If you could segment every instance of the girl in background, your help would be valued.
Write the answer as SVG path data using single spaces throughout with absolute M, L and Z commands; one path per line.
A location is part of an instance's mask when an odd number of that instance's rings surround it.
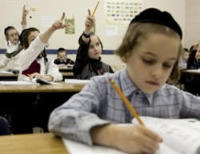
M 23 52 L 22 50 L 19 56 L 20 56 L 20 60 L 18 63 L 19 67 L 20 65 L 20 70 L 21 70 L 18 77 L 18 80 L 31 80 L 35 78 L 38 79 L 38 78 L 43 79 L 49 81 L 61 81 L 62 79 L 62 75 L 59 71 L 58 67 L 54 63 L 53 59 L 48 59 L 46 53 L 45 48 L 38 48 L 38 44 L 41 42 L 38 42 L 36 38 L 37 38 L 39 34 L 39 30 L 35 28 L 29 28 L 25 30 L 24 30 L 21 35 L 20 37 L 22 48 L 23 46 Z M 34 40 L 38 43 L 37 44 L 33 43 L 35 45 L 31 45 Z M 33 58 L 36 57 L 35 59 Z
M 102 75 L 106 72 L 110 72 L 113 73 L 113 71 L 110 65 L 106 64 L 105 63 L 101 61 L 101 56 L 103 48 L 103 45 L 99 37 L 95 34 L 91 32 L 92 27 L 93 29 L 94 23 L 94 18 L 91 14 L 89 9 L 88 11 L 88 15 L 85 22 L 85 29 L 82 35 L 80 36 L 79 41 L 79 45 L 80 45 L 78 50 L 77 53 L 75 64 L 73 68 L 73 71 L 76 78 L 83 79 L 89 79 L 94 76 L 101 75 Z

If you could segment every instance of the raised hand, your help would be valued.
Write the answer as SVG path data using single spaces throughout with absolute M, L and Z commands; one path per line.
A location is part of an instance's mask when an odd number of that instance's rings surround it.
M 22 17 L 26 17 L 28 15 L 28 11 L 25 6 L 24 4 L 22 12 Z
M 86 33 L 90 33 L 91 30 L 94 25 L 95 18 L 91 15 L 91 12 L 88 8 L 88 15 L 85 21 L 85 31 Z
M 56 22 L 53 23 L 52 28 L 55 30 L 65 28 L 66 26 L 63 22 L 65 18 L 65 12 L 63 12 L 61 19 L 56 21 Z

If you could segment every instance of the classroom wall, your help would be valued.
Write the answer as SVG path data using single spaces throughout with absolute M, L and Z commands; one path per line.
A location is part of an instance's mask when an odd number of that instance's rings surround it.
M 54 49 L 63 46 L 69 49 L 77 49 L 77 41 L 84 28 L 84 23 L 87 13 L 87 8 L 93 9 L 96 4 L 97 0 L 57 0 L 59 1 L 51 0 L 1 0 L 0 3 L 1 8 L 0 19 L 1 19 L 0 26 L 0 47 L 3 48 L 5 47 L 5 43 L 3 31 L 4 28 L 9 25 L 14 25 L 20 31 L 20 25 L 22 8 L 24 3 L 29 9 L 31 7 L 36 8 L 36 12 L 30 12 L 31 18 L 28 19 L 28 26 L 34 26 L 38 28 L 42 31 L 45 29 L 44 24 L 44 19 L 48 20 L 54 18 L 56 19 L 60 17 L 63 11 L 65 11 L 68 17 L 74 16 L 76 25 L 75 29 L 76 31 L 75 35 L 66 35 L 63 30 L 57 31 L 51 39 L 49 48 L 53 48 Z M 98 8 L 96 14 L 96 33 L 99 35 L 103 42 L 105 49 L 110 49 L 114 50 L 118 46 L 125 31 L 128 25 L 118 25 L 118 35 L 112 36 L 105 36 L 105 26 L 107 26 L 104 15 L 103 0 L 101 0 Z M 144 8 L 153 7 L 159 8 L 162 10 L 166 10 L 171 12 L 180 24 L 184 32 L 185 26 L 185 0 L 144 0 Z
M 0 26 L 0 49 L 5 48 L 5 41 L 3 31 L 6 26 L 11 25 L 15 26 L 20 32 L 21 29 L 20 24 L 21 18 L 22 8 L 24 4 L 29 8 L 36 8 L 36 11 L 29 14 L 32 18 L 28 18 L 28 26 L 34 26 L 38 28 L 43 32 L 46 28 L 44 25 L 44 21 L 52 18 L 56 19 L 60 18 L 63 11 L 65 11 L 68 17 L 75 17 L 75 35 L 66 35 L 63 30 L 57 31 L 52 37 L 49 42 L 49 49 L 56 49 L 60 47 L 64 47 L 67 49 L 77 49 L 78 45 L 77 41 L 84 28 L 84 22 L 87 15 L 87 10 L 89 7 L 92 11 L 96 4 L 97 0 L 57 0 L 59 1 L 51 0 L 1 0 L 0 3 L 1 8 L 0 19 L 1 19 Z M 104 10 L 103 4 L 104 0 L 100 0 L 100 4 L 96 12 L 96 32 L 100 37 L 103 43 L 105 50 L 115 50 L 119 45 L 125 32 L 128 25 L 117 25 L 118 35 L 109 36 L 105 35 L 105 28 L 107 25 L 105 21 Z M 175 19 L 177 19 L 183 30 L 183 34 L 185 34 L 185 28 L 186 0 L 143 0 L 144 8 L 153 7 L 158 8 L 162 10 L 166 10 L 172 13 Z M 102 55 L 102 60 L 107 63 L 113 66 L 115 70 L 124 67 L 124 65 L 118 57 L 111 54 L 109 55 Z M 75 59 L 75 55 L 68 55 L 74 59 Z M 183 37 L 183 43 L 185 43 L 185 37 Z M 55 55 L 51 56 L 55 58 Z
M 198 0 L 187 0 L 186 3 L 186 17 L 185 34 L 185 47 L 186 47 L 190 48 L 191 46 L 192 45 L 198 42 L 200 42 L 200 35 L 199 37 L 200 31 L 200 1 Z

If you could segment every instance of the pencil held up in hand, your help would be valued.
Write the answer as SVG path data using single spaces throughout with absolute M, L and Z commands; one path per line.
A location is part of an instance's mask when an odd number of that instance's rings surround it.
M 93 11 L 92 16 L 94 16 L 96 11 L 99 4 L 99 0 L 96 5 L 94 10 Z
M 124 103 L 125 105 L 131 113 L 133 116 L 134 117 L 136 118 L 139 123 L 140 124 L 144 126 L 144 124 L 140 117 L 139 116 L 135 109 L 128 100 L 124 94 L 119 87 L 115 82 L 113 79 L 109 79 L 109 81 L 116 92 L 117 92 Z

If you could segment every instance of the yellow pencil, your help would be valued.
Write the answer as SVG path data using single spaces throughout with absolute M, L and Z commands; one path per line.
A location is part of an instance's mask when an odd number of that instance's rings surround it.
M 99 4 L 99 1 L 98 1 L 92 14 L 92 16 L 94 16 L 97 8 Z
M 116 92 L 117 92 L 124 103 L 125 105 L 131 113 L 133 116 L 134 117 L 136 118 L 139 123 L 140 124 L 144 126 L 144 124 L 140 117 L 139 116 L 139 115 L 136 111 L 135 109 L 128 100 L 124 94 L 116 83 L 113 79 L 109 79 L 109 81 Z

